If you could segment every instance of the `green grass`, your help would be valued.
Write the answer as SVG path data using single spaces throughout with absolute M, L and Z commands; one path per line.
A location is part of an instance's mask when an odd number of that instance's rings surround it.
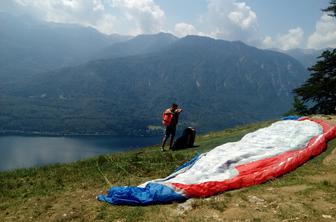
M 105 155 L 69 164 L 59 164 L 36 168 L 23 169 L 0 173 L 0 217 L 7 221 L 26 221 L 27 217 L 35 221 L 99 221 L 211 221 L 224 217 L 232 218 L 231 211 L 238 210 L 235 218 L 248 219 L 255 221 L 265 221 L 270 217 L 281 220 L 299 216 L 298 211 L 302 214 L 310 214 L 309 211 L 322 213 L 311 204 L 306 204 L 307 200 L 315 199 L 321 201 L 319 197 L 323 192 L 323 201 L 336 207 L 336 187 L 333 181 L 328 178 L 320 180 L 312 180 L 310 176 L 336 173 L 334 167 L 322 165 L 322 161 L 336 146 L 336 140 L 331 141 L 328 145 L 328 150 L 292 172 L 258 186 L 228 192 L 206 199 L 199 199 L 193 202 L 192 211 L 180 215 L 176 212 L 177 204 L 157 205 L 144 207 L 114 206 L 96 201 L 94 197 L 101 192 L 105 192 L 111 186 L 138 185 L 149 180 L 164 177 L 168 175 L 179 166 L 189 160 L 198 153 L 204 152 L 224 143 L 238 140 L 247 133 L 270 124 L 270 122 L 265 122 L 243 126 L 220 132 L 215 132 L 197 137 L 196 142 L 199 147 L 176 151 L 159 152 L 159 145 L 128 152 Z M 251 195 L 261 196 L 269 206 L 256 208 L 248 201 Z M 288 196 L 286 192 L 281 192 L 282 188 L 306 184 L 307 188 Z M 327 210 L 322 212 L 328 215 L 336 216 Z M 291 201 L 295 201 L 299 204 L 291 205 Z M 207 212 L 211 212 L 210 216 L 205 216 Z M 278 192 L 268 191 L 270 188 Z M 320 219 L 315 217 L 310 215 L 311 218 Z

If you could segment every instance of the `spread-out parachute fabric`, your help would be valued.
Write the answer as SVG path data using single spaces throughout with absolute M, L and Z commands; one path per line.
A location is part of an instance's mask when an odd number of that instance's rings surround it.
M 182 201 L 192 197 L 207 197 L 223 191 L 260 184 L 268 180 L 279 176 L 296 168 L 315 156 L 320 154 L 326 147 L 328 141 L 336 137 L 336 128 L 321 120 L 317 120 L 306 118 L 289 118 L 282 121 L 275 122 L 270 126 L 245 135 L 240 141 L 227 143 L 216 147 L 210 151 L 197 156 L 180 167 L 168 177 L 147 182 L 141 185 L 132 187 L 133 186 L 112 187 L 109 191 L 107 195 L 99 195 L 96 199 L 112 204 L 145 205 L 159 203 L 167 203 L 175 201 Z

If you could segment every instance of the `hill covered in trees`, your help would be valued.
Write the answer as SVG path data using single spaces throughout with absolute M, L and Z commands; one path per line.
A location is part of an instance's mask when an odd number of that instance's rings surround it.
M 293 58 L 278 52 L 263 50 L 248 46 L 241 42 L 231 42 L 196 36 L 189 36 L 170 43 L 154 52 L 136 55 L 92 61 L 81 65 L 35 75 L 28 81 L 22 82 L 14 88 L 9 89 L 7 93 L 0 98 L 1 109 L 0 114 L 1 131 L 21 130 L 25 132 L 30 131 L 61 133 L 132 135 L 141 135 L 153 133 L 152 129 L 161 124 L 162 111 L 173 102 L 177 102 L 184 109 L 180 126 L 192 126 L 201 131 L 215 130 L 240 124 L 278 117 L 289 109 L 292 99 L 291 91 L 302 83 L 307 77 L 307 72 L 301 64 Z

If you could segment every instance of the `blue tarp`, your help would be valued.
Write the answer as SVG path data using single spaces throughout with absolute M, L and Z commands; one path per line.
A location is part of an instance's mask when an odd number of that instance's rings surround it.
M 104 201 L 111 204 L 136 205 L 148 205 L 158 203 L 170 203 L 174 201 L 178 202 L 185 201 L 187 198 L 176 192 L 171 188 L 167 186 L 157 183 L 149 183 L 144 187 L 129 186 L 113 187 L 111 188 L 106 196 L 104 195 L 100 195 L 96 198 L 100 201 Z
M 180 194 L 175 192 L 173 189 L 168 186 L 163 185 L 159 183 L 153 183 L 149 182 L 145 187 L 129 186 L 111 187 L 107 195 L 100 195 L 96 198 L 100 201 L 107 202 L 111 204 L 136 205 L 146 205 L 158 203 L 169 203 L 175 201 L 179 202 L 181 201 L 185 201 L 187 198 Z M 176 172 L 184 168 L 192 166 L 199 158 L 200 155 L 196 155 L 196 156 L 176 169 L 175 172 Z

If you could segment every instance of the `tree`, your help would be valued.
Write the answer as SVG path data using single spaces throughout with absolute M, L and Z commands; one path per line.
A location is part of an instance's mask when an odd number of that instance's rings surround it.
M 336 101 L 336 49 L 331 50 L 333 51 L 325 50 L 319 58 L 323 59 L 319 61 L 314 66 L 309 69 L 312 73 L 309 79 L 300 87 L 293 91 L 306 103 L 311 104 L 309 111 L 313 113 L 317 113 L 330 114 L 335 113 Z
M 328 14 L 331 16 L 336 17 L 336 0 L 331 0 L 330 2 L 330 6 L 325 9 L 321 10 L 323 11 L 331 13 L 332 14 Z
M 284 114 L 285 116 L 300 115 L 308 115 L 309 113 L 309 112 L 306 106 L 302 100 L 297 96 L 294 96 L 294 99 L 292 105 L 292 109 L 288 111 L 288 112 Z
M 303 115 L 304 115 L 308 114 L 308 110 L 303 101 L 297 96 L 295 96 L 294 99 L 293 103 L 293 107 L 296 112 L 296 114 Z
M 312 72 L 310 77 L 300 88 L 294 89 L 294 93 L 299 97 L 298 99 L 304 102 L 309 105 L 308 111 L 312 113 L 332 114 L 336 113 L 336 53 L 336 49 L 324 51 L 321 56 L 318 57 L 320 60 L 313 66 L 308 71 Z M 331 12 L 330 16 L 336 17 L 336 0 L 330 0 L 330 6 L 322 11 Z M 294 107 L 296 112 L 300 112 L 301 110 L 296 110 L 297 108 L 301 109 L 299 105 L 298 107 Z

